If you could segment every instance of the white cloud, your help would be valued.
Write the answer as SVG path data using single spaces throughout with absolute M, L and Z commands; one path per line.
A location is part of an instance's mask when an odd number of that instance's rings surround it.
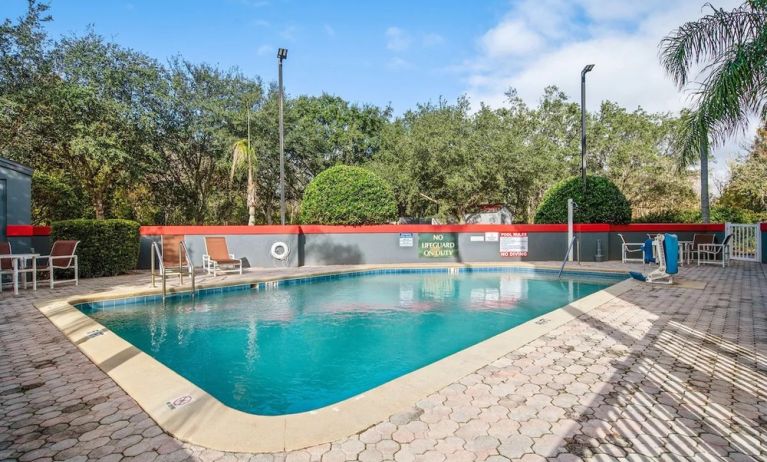
M 490 30 L 482 37 L 481 42 L 484 50 L 490 58 L 495 58 L 513 56 L 527 55 L 536 51 L 542 46 L 544 42 L 540 35 L 530 29 L 524 22 L 517 20 L 505 21 Z
M 385 30 L 386 46 L 389 50 L 396 51 L 403 51 L 408 49 L 411 43 L 411 39 L 408 33 L 400 28 L 395 26 L 391 26 Z
M 511 87 L 517 89 L 519 96 L 529 104 L 536 104 L 547 85 L 556 85 L 576 101 L 580 92 L 580 72 L 585 64 L 593 63 L 597 66 L 587 77 L 587 106 L 590 111 L 597 110 L 602 100 L 612 100 L 632 110 L 640 106 L 652 112 L 676 112 L 690 104 L 690 96 L 678 90 L 662 69 L 658 56 L 658 44 L 664 36 L 686 21 L 697 19 L 704 13 L 701 2 L 686 0 L 648 0 L 631 2 L 610 0 L 523 0 L 515 3 L 499 23 L 478 38 L 479 57 L 459 66 L 467 86 L 466 90 L 476 106 L 482 101 L 496 107 L 505 104 L 505 92 Z M 715 150 L 718 161 L 712 168 L 719 177 L 726 168 L 726 160 L 735 156 L 754 134 L 750 129 L 746 134 Z M 727 9 L 737 7 L 742 0 L 719 0 L 715 6 Z
M 336 33 L 334 28 L 330 25 L 328 24 L 324 24 L 324 30 L 326 34 L 330 37 L 334 37 Z
M 285 27 L 280 31 L 280 36 L 285 39 L 290 41 L 294 41 L 295 40 L 298 29 L 296 26 L 290 25 Z

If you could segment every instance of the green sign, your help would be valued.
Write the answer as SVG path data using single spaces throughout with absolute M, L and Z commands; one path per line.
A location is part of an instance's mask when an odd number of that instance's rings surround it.
M 419 242 L 418 246 L 419 252 L 419 257 L 428 258 L 443 258 L 456 257 L 458 254 L 458 242 L 457 235 L 453 233 L 421 233 L 419 236 Z

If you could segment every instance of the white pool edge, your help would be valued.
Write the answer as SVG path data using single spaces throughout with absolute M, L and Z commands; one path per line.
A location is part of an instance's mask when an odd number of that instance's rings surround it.
M 418 401 L 539 337 L 621 295 L 634 286 L 634 282 L 625 280 L 529 321 L 363 393 L 340 402 L 317 410 L 279 416 L 260 416 L 239 411 L 225 405 L 203 390 L 75 308 L 75 304 L 125 296 L 155 294 L 158 290 L 148 290 L 144 287 L 62 299 L 36 304 L 39 310 L 95 364 L 105 372 L 122 388 L 167 432 L 180 440 L 216 450 L 243 452 L 274 452 L 300 449 L 337 440 L 360 432 L 400 411 L 411 407 Z M 340 271 L 336 268 L 303 277 L 360 270 Z M 369 268 L 414 267 L 406 266 L 370 265 Z M 615 272 L 590 269 L 584 272 L 611 274 Z M 240 280 L 239 284 L 265 281 L 254 277 L 252 281 Z M 170 405 L 175 399 L 184 404 L 177 406 Z M 296 278 L 292 275 L 269 280 Z M 508 265 L 485 264 L 484 266 L 504 266 Z M 530 269 L 538 266 L 526 264 Z M 552 269 L 541 264 L 540 268 Z

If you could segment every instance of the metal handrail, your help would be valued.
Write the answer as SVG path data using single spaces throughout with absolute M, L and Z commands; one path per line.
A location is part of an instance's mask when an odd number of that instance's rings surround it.
M 577 238 L 577 236 L 573 236 L 569 243 L 567 251 L 562 263 L 560 270 L 558 274 L 558 278 L 561 278 L 561 276 L 571 251 L 575 242 Z
M 159 262 L 160 275 L 164 275 L 164 268 L 162 256 L 159 249 L 157 242 L 152 242 L 151 259 L 151 277 L 152 287 L 156 287 L 155 280 L 155 272 L 156 262 Z
M 183 254 L 185 258 L 187 265 L 189 269 L 191 281 L 191 287 L 192 291 L 191 294 L 194 299 L 195 293 L 195 280 L 194 267 L 186 247 L 185 243 L 182 239 L 179 243 L 180 254 L 183 249 Z M 181 283 L 183 286 L 183 276 L 181 276 Z

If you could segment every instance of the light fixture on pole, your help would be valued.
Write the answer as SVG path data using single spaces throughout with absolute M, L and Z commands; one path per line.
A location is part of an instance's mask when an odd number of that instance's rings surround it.
M 594 64 L 588 64 L 583 69 L 581 73 L 581 174 L 584 194 L 585 196 L 586 182 L 586 165 L 585 161 L 586 151 L 586 110 L 585 106 L 586 102 L 585 87 L 586 77 L 586 73 L 590 72 L 594 67 Z
M 279 97 L 279 139 L 280 161 L 280 208 L 281 224 L 285 226 L 285 177 L 284 154 L 284 124 L 283 115 L 284 95 L 282 69 L 283 62 L 287 57 L 287 49 L 283 48 L 279 48 L 277 53 L 278 61 L 278 75 Z

